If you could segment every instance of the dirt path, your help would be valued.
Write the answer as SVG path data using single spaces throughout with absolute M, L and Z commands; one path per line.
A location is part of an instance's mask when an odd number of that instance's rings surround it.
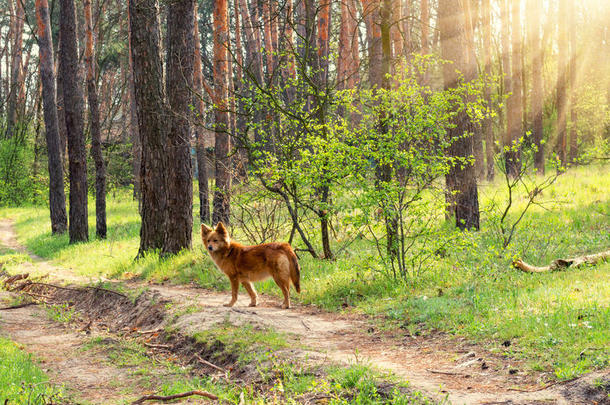
M 42 308 L 33 306 L 0 312 L 0 334 L 23 346 L 23 349 L 33 354 L 40 362 L 40 366 L 50 377 L 50 384 L 58 386 L 65 386 L 70 397 L 80 400 L 91 401 L 95 403 L 118 403 L 127 396 L 122 393 L 133 384 L 133 379 L 129 376 L 128 370 L 110 366 L 102 354 L 81 350 L 90 339 L 84 332 L 72 330 L 63 325 L 51 320 Z M 0 302 L 10 299 L 12 294 L 0 290 Z
M 179 317 L 174 324 L 184 331 L 191 332 L 204 330 L 218 323 L 228 321 L 237 325 L 245 323 L 273 328 L 278 331 L 297 335 L 301 343 L 322 357 L 339 362 L 361 362 L 379 369 L 392 372 L 410 383 L 412 387 L 438 399 L 446 398 L 453 404 L 490 404 L 495 403 L 518 404 L 573 404 L 560 384 L 541 390 L 543 375 L 528 373 L 524 365 L 463 341 L 439 333 L 428 336 L 391 335 L 377 331 L 365 320 L 355 316 L 324 313 L 314 307 L 300 306 L 290 310 L 279 309 L 279 299 L 262 295 L 260 307 L 247 308 L 249 300 L 243 293 L 234 308 L 226 308 L 222 306 L 228 299 L 228 294 L 183 286 L 152 285 L 139 282 L 129 282 L 129 286 L 138 287 L 146 286 L 174 303 L 173 311 L 179 312 L 188 307 L 188 313 Z M 38 266 L 50 273 L 50 279 L 74 282 L 89 282 L 70 271 L 53 265 L 38 257 L 30 255 Z M 23 252 L 27 251 L 16 241 L 13 227 L 9 221 L 0 221 L 0 243 Z M 4 325 L 4 317 L 0 322 L 0 328 L 8 331 L 9 337 L 19 336 L 19 332 Z M 31 350 L 37 353 L 39 346 L 32 345 Z M 589 375 L 587 379 L 593 379 L 596 375 Z

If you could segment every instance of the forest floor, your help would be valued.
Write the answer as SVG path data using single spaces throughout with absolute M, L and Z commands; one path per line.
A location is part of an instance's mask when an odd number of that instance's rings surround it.
M 211 291 L 194 286 L 154 284 L 141 281 L 94 280 L 79 275 L 71 269 L 57 266 L 29 252 L 17 241 L 11 220 L 0 220 L 0 247 L 25 255 L 29 258 L 11 269 L 11 273 L 29 273 L 47 283 L 59 285 L 103 286 L 134 298 L 144 292 L 152 297 L 148 302 L 160 303 L 150 322 L 157 330 L 178 331 L 182 337 L 197 337 L 193 341 L 204 341 L 220 334 L 245 332 L 266 343 L 275 339 L 282 342 L 275 351 L 280 358 L 289 358 L 312 367 L 340 365 L 365 365 L 388 381 L 408 382 L 410 392 L 417 391 L 434 402 L 478 404 L 542 404 L 609 403 L 610 372 L 591 373 L 575 380 L 558 383 L 548 377 L 547 373 L 528 370 L 522 360 L 487 350 L 484 346 L 437 331 L 417 336 L 404 332 L 380 330 L 372 320 L 362 315 L 328 313 L 310 305 L 297 304 L 292 310 L 282 310 L 276 297 L 262 295 L 259 308 L 247 308 L 248 300 L 243 294 L 233 309 L 221 306 L 229 299 L 228 293 Z M 217 369 L 201 367 L 195 370 L 184 367 L 191 361 L 184 356 L 184 343 L 166 342 L 167 336 L 137 334 L 143 324 L 123 324 L 112 328 L 112 322 L 123 315 L 113 311 L 130 311 L 122 306 L 114 306 L 110 313 L 99 313 L 99 302 L 94 306 L 78 306 L 79 297 L 55 295 L 54 306 L 29 306 L 0 312 L 0 335 L 10 339 L 35 356 L 53 384 L 64 386 L 68 396 L 74 403 L 117 403 L 135 399 L 141 395 L 158 391 L 177 375 L 187 379 L 200 374 L 218 374 Z M 250 350 L 245 342 L 242 353 L 226 355 L 216 356 L 208 344 L 205 357 L 219 368 L 237 370 L 230 376 L 238 386 L 259 384 L 266 391 L 279 388 L 252 376 L 258 367 L 253 357 L 243 356 Z M 295 400 L 305 403 L 323 403 L 333 396 L 320 395 L 324 391 L 309 384 Z M 17 302 L 16 293 L 2 292 L 0 299 L 6 302 Z M 225 381 L 221 373 L 206 386 L 214 393 L 214 381 Z M 230 395 L 219 395 L 231 402 Z

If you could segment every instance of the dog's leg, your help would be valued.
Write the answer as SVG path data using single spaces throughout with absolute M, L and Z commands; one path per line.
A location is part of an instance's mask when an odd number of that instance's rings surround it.
M 281 278 L 282 277 L 274 277 L 274 280 L 278 286 L 279 286 L 282 291 L 284 297 L 284 301 L 282 307 L 283 309 L 287 309 L 290 308 L 290 293 L 289 286 L 290 288 L 289 280 Z
M 226 307 L 232 307 L 235 303 L 237 300 L 239 285 L 239 283 L 237 279 L 230 279 L 231 286 L 232 292 L 232 297 L 231 301 L 227 304 L 223 305 Z
M 252 283 L 248 281 L 243 281 L 242 284 L 250 296 L 251 300 L 251 302 L 248 306 L 253 307 L 257 306 L 257 294 Z

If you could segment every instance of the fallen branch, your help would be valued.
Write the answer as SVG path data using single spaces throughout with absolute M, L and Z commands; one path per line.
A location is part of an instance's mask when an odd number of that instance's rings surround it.
M 163 349 L 170 349 L 171 347 L 170 345 L 160 344 L 153 344 L 144 342 L 143 344 L 148 347 L 152 348 Z
M 161 401 L 170 401 L 176 399 L 183 398 L 191 396 L 195 396 L 195 395 L 204 397 L 213 400 L 218 400 L 217 396 L 204 391 L 195 390 L 188 392 L 177 394 L 165 396 L 155 395 L 150 395 L 144 396 L 133 402 L 132 401 L 132 405 L 140 404 L 146 401 L 154 400 Z
M 519 259 L 513 262 L 513 266 L 525 272 L 534 273 L 550 272 L 570 268 L 578 268 L 585 264 L 593 265 L 606 260 L 610 257 L 610 250 L 607 251 L 590 255 L 585 255 L 569 259 L 557 259 L 547 266 L 539 267 L 528 264 Z
M 0 308 L 0 310 L 9 310 L 21 308 L 33 305 L 38 305 L 38 303 L 36 302 L 27 302 L 29 303 L 24 303 L 12 306 L 4 307 Z
M 225 374 L 228 372 L 224 369 L 210 362 L 203 359 L 200 355 L 196 354 L 195 353 L 195 357 L 196 357 L 198 361 L 205 365 L 217 370 Z
M 427 371 L 434 374 L 438 374 L 454 376 L 460 376 L 468 378 L 471 375 L 458 372 L 440 371 L 441 370 L 426 369 L 426 371 Z
M 5 287 L 8 286 L 13 283 L 20 280 L 25 279 L 29 277 L 29 273 L 25 273 L 23 274 L 19 274 L 9 277 L 8 278 L 4 280 L 4 285 Z

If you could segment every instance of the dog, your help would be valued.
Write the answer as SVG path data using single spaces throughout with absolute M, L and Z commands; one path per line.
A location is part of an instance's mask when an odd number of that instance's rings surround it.
M 201 235 L 203 243 L 213 261 L 220 270 L 227 275 L 230 281 L 232 293 L 231 301 L 224 306 L 231 307 L 236 303 L 240 283 L 244 286 L 251 299 L 249 306 L 253 307 L 257 305 L 257 294 L 252 283 L 272 277 L 283 293 L 284 299 L 282 309 L 290 308 L 290 284 L 292 283 L 297 292 L 300 293 L 300 267 L 295 253 L 288 243 L 268 243 L 251 246 L 245 246 L 236 242 L 232 241 L 223 223 L 219 222 L 214 230 L 204 224 L 201 225 Z

